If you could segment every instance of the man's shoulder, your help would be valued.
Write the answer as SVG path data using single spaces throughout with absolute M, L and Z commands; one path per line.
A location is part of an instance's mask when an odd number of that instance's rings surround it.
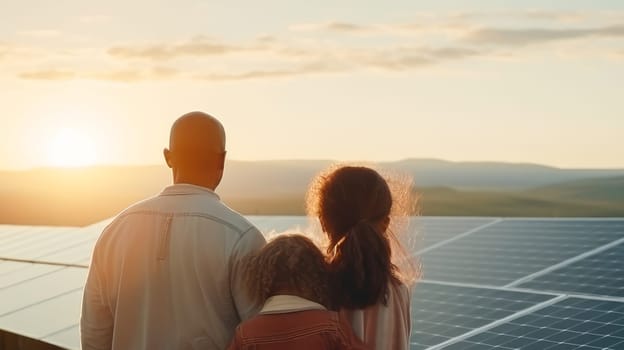
M 208 219 L 213 220 L 230 228 L 237 233 L 242 235 L 251 230 L 256 230 L 256 227 L 246 218 L 241 214 L 219 201 L 219 203 L 215 210 L 208 212 L 198 213 L 198 214 Z

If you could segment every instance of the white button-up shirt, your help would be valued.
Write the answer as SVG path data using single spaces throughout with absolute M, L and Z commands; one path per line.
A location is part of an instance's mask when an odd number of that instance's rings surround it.
M 177 184 L 168 187 L 157 196 L 135 204 L 118 215 L 112 223 L 105 228 L 95 246 L 84 292 L 80 327 L 82 349 L 114 349 L 123 350 L 158 349 L 225 349 L 230 341 L 238 324 L 258 312 L 260 307 L 250 302 L 242 272 L 242 258 L 266 245 L 264 237 L 251 223 L 222 203 L 217 195 L 209 189 L 187 184 Z

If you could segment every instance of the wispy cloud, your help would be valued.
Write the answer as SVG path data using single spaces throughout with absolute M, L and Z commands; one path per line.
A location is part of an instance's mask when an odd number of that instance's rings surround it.
M 512 46 L 523 45 L 573 39 L 577 39 L 591 37 L 624 37 L 624 26 L 609 26 L 598 28 L 577 28 L 555 29 L 532 28 L 522 29 L 510 29 L 488 28 L 480 29 L 470 33 L 466 37 L 468 41 L 478 44 L 486 44 L 504 46 Z
M 263 69 L 253 70 L 231 73 L 211 73 L 197 74 L 190 77 L 193 79 L 213 81 L 222 81 L 245 80 L 265 78 L 284 78 L 303 75 L 321 73 L 342 72 L 349 68 L 343 66 L 337 65 L 327 62 L 316 62 L 289 68 L 273 69 Z
M 232 45 L 219 42 L 213 39 L 201 36 L 203 37 L 196 37 L 184 42 L 171 44 L 159 44 L 144 46 L 117 46 L 109 48 L 107 52 L 110 56 L 126 59 L 168 60 L 184 56 L 217 56 L 239 51 L 256 49 L 259 47 Z
M 379 25 L 365 25 L 348 22 L 336 21 L 328 21 L 330 22 L 316 23 L 306 23 L 293 25 L 289 27 L 290 30 L 295 31 L 305 32 L 324 31 L 332 32 L 351 33 L 371 33 L 377 31 L 381 31 Z
M 76 73 L 70 70 L 64 70 L 50 69 L 48 70 L 41 70 L 25 72 L 19 73 L 18 76 L 23 79 L 30 80 L 46 80 L 51 81 L 66 80 L 70 80 L 76 77 Z
M 285 78 L 316 74 L 330 74 L 373 70 L 399 72 L 417 70 L 454 61 L 481 58 L 508 56 L 520 57 L 530 48 L 534 50 L 564 49 L 573 55 L 579 40 L 607 39 L 624 37 L 624 25 L 604 21 L 601 26 L 584 23 L 584 13 L 536 11 L 518 13 L 510 12 L 415 16 L 412 21 L 389 23 L 356 23 L 344 21 L 334 21 L 293 25 L 283 34 L 262 34 L 248 40 L 232 41 L 206 36 L 197 36 L 178 41 L 155 43 L 128 43 L 101 49 L 95 53 L 92 48 L 74 51 L 74 55 L 57 56 L 55 69 L 28 69 L 48 64 L 41 59 L 38 66 L 34 62 L 17 65 L 20 78 L 35 80 L 89 79 L 122 82 L 177 79 L 220 81 Z M 0 44 L 0 59 L 15 56 L 15 46 Z M 613 48 L 612 41 L 605 40 L 600 52 L 616 52 L 620 48 Z M 514 16 L 525 19 L 519 22 L 489 21 Z M 549 43 L 576 40 L 569 46 L 548 46 Z M 42 53 L 39 57 L 50 57 Z
M 458 20 L 474 21 L 475 20 L 488 20 L 492 19 L 497 20 L 517 20 L 524 21 L 529 20 L 533 21 L 562 22 L 578 22 L 594 18 L 603 14 L 598 13 L 560 10 L 562 11 L 543 10 L 535 9 L 536 10 L 514 11 L 499 11 L 465 12 L 458 13 L 451 15 L 451 18 Z
M 146 69 L 115 69 L 95 71 L 87 71 L 63 69 L 52 69 L 23 72 L 18 75 L 21 79 L 50 81 L 73 80 L 81 79 L 84 80 L 96 80 L 129 83 L 150 80 L 164 80 L 173 78 L 179 75 L 181 72 L 174 68 L 158 66 Z

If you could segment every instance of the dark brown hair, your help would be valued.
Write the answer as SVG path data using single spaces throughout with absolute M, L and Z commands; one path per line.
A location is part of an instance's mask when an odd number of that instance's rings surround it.
M 253 298 L 259 303 L 263 303 L 268 297 L 278 294 L 289 294 L 299 296 L 329 307 L 329 282 L 328 267 L 323 254 L 311 240 L 300 234 L 280 235 L 273 239 L 255 255 L 250 256 L 246 262 L 246 278 Z
M 389 282 L 399 282 L 397 268 L 392 262 L 391 257 L 392 253 L 390 241 L 387 233 L 393 201 L 391 190 L 383 177 L 372 168 L 357 166 L 343 166 L 319 178 L 312 202 L 312 208 L 308 208 L 319 220 L 329 242 L 327 251 L 331 275 L 330 280 L 332 301 L 338 308 L 363 308 L 380 302 L 386 303 Z

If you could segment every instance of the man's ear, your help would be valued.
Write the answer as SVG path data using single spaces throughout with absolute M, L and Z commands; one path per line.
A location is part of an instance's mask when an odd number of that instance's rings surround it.
M 220 156 L 220 157 L 218 160 L 218 165 L 217 169 L 222 170 L 223 172 L 225 165 L 226 153 L 228 152 L 224 151 Z
M 165 159 L 166 163 L 169 168 L 173 168 L 172 155 L 170 150 L 166 148 L 164 148 L 163 151 L 163 155 Z

